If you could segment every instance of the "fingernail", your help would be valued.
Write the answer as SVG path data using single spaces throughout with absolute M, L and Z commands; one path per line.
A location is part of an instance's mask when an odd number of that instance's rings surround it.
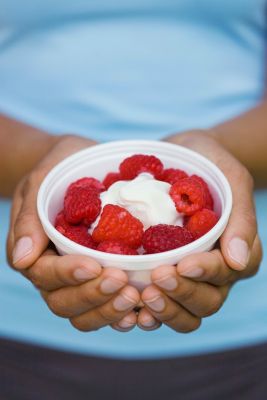
M 31 238 L 26 236 L 24 237 L 20 238 L 17 242 L 13 251 L 13 263 L 15 264 L 28 255 L 32 252 L 33 248 L 33 242 Z
M 186 269 L 182 271 L 179 271 L 179 274 L 184 277 L 193 278 L 198 278 L 202 276 L 204 272 L 204 270 L 202 268 L 198 267 L 193 267 Z
M 128 321 L 124 319 L 125 320 L 120 321 L 118 324 L 119 327 L 123 329 L 127 329 L 131 328 L 135 326 L 135 323 L 131 322 L 133 321 Z
M 249 255 L 249 249 L 247 243 L 243 240 L 237 237 L 235 237 L 229 242 L 228 247 L 228 251 L 231 258 L 240 265 L 240 270 L 241 270 L 245 269 L 248 263 Z
M 177 280 L 176 278 L 171 276 L 168 276 L 154 281 L 157 285 L 164 289 L 168 291 L 171 291 L 177 288 L 178 284 L 177 285 Z
M 115 299 L 113 303 L 114 308 L 118 311 L 125 311 L 128 309 L 132 308 L 136 303 L 136 302 L 128 297 L 124 294 L 125 295 L 120 295 L 117 297 Z
M 98 275 L 96 271 L 85 268 L 77 268 L 73 273 L 74 278 L 78 281 L 85 281 L 96 278 Z
M 143 320 L 141 324 L 143 328 L 144 327 L 150 329 L 155 327 L 158 326 L 158 322 L 154 319 L 146 319 L 148 320 Z
M 159 296 L 156 297 L 150 300 L 146 300 L 145 302 L 153 311 L 160 312 L 164 310 L 165 306 L 165 302 L 163 298 Z
M 107 278 L 101 283 L 100 288 L 103 294 L 110 294 L 114 293 L 120 289 L 125 285 L 125 283 L 115 279 Z

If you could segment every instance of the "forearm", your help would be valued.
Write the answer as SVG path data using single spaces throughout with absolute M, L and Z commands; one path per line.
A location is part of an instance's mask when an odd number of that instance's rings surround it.
M 206 130 L 194 130 L 185 132 L 181 134 L 171 136 L 165 139 L 168 141 L 187 146 L 206 155 L 209 155 L 212 159 L 212 145 L 211 148 L 211 154 L 209 154 L 209 140 L 204 139 L 211 138 L 216 140 L 220 144 L 244 165 L 250 172 L 255 180 L 256 186 L 260 187 L 267 186 L 267 102 L 264 102 L 247 112 L 237 117 Z M 202 134 L 202 141 L 198 140 Z
M 211 131 L 211 134 L 244 165 L 245 165 L 254 178 L 257 185 L 260 186 L 267 186 L 267 101 L 265 101 L 253 109 L 239 116 L 214 127 Z
M 22 123 L 0 115 L 0 196 L 11 196 L 16 185 L 22 177 L 30 171 L 34 166 L 51 148 L 59 139 L 59 138 L 37 129 Z

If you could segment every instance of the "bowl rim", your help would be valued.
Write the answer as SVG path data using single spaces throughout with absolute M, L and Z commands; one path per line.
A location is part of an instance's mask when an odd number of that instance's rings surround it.
M 37 198 L 37 212 L 42 225 L 47 235 L 51 239 L 49 233 L 51 233 L 56 241 L 65 247 L 70 248 L 76 254 L 86 255 L 93 258 L 94 256 L 110 262 L 124 262 L 131 263 L 149 262 L 157 261 L 160 257 L 164 258 L 179 255 L 181 258 L 185 252 L 187 254 L 191 246 L 197 243 L 199 248 L 212 241 L 212 243 L 216 242 L 222 233 L 227 223 L 231 213 L 232 207 L 232 193 L 230 185 L 227 179 L 217 165 L 202 155 L 195 151 L 182 146 L 166 142 L 162 142 L 154 140 L 119 140 L 106 143 L 103 143 L 88 147 L 72 154 L 61 161 L 48 172 L 39 188 Z M 58 232 L 45 214 L 44 205 L 42 200 L 51 176 L 56 174 L 61 171 L 68 165 L 84 155 L 90 155 L 102 150 L 116 148 L 122 145 L 126 145 L 140 146 L 140 154 L 142 154 L 142 146 L 160 144 L 161 148 L 180 151 L 206 165 L 211 167 L 216 174 L 224 188 L 226 201 L 224 210 L 215 226 L 203 236 L 188 244 L 178 248 L 164 252 L 158 253 L 138 255 L 123 255 L 103 252 L 83 246 L 67 238 Z M 160 153 L 160 147 L 157 152 Z M 144 154 L 149 152 L 143 151 Z

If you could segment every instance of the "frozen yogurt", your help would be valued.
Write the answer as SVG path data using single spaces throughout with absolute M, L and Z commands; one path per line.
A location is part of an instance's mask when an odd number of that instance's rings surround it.
M 177 213 L 174 203 L 169 195 L 171 185 L 166 182 L 156 180 L 150 173 L 142 173 L 134 179 L 130 181 L 119 181 L 110 186 L 108 190 L 100 194 L 102 209 L 108 204 L 118 205 L 124 208 L 141 221 L 146 229 L 154 225 L 161 224 L 176 225 L 183 226 L 183 219 L 182 214 Z M 90 228 L 90 233 L 97 225 L 99 220 L 99 216 Z

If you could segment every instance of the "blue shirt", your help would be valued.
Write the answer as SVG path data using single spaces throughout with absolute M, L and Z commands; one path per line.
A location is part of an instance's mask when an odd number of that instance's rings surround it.
M 237 115 L 254 106 L 262 96 L 263 88 L 265 31 L 264 0 L 176 0 L 114 0 L 74 1 L 0 0 L 0 112 L 55 133 L 73 132 L 101 141 L 128 138 L 144 138 L 159 139 L 172 132 L 195 128 L 205 128 Z M 137 329 L 127 334 L 116 333 L 109 328 L 86 334 L 74 330 L 68 321 L 55 316 L 49 311 L 36 290 L 20 275 L 7 267 L 4 256 L 4 240 L 8 224 L 9 203 L 3 200 L 0 205 L 1 241 L 0 301 L 0 332 L 2 336 L 88 354 L 130 358 L 163 357 L 205 352 L 267 340 L 267 298 L 266 294 L 267 272 L 265 259 L 258 275 L 252 279 L 238 283 L 233 289 L 223 309 L 215 315 L 203 321 L 203 326 L 196 332 L 186 335 L 178 334 L 165 327 L 149 333 Z M 260 232 L 266 245 L 267 235 L 262 224 L 267 217 L 267 192 L 261 192 L 256 195 Z

